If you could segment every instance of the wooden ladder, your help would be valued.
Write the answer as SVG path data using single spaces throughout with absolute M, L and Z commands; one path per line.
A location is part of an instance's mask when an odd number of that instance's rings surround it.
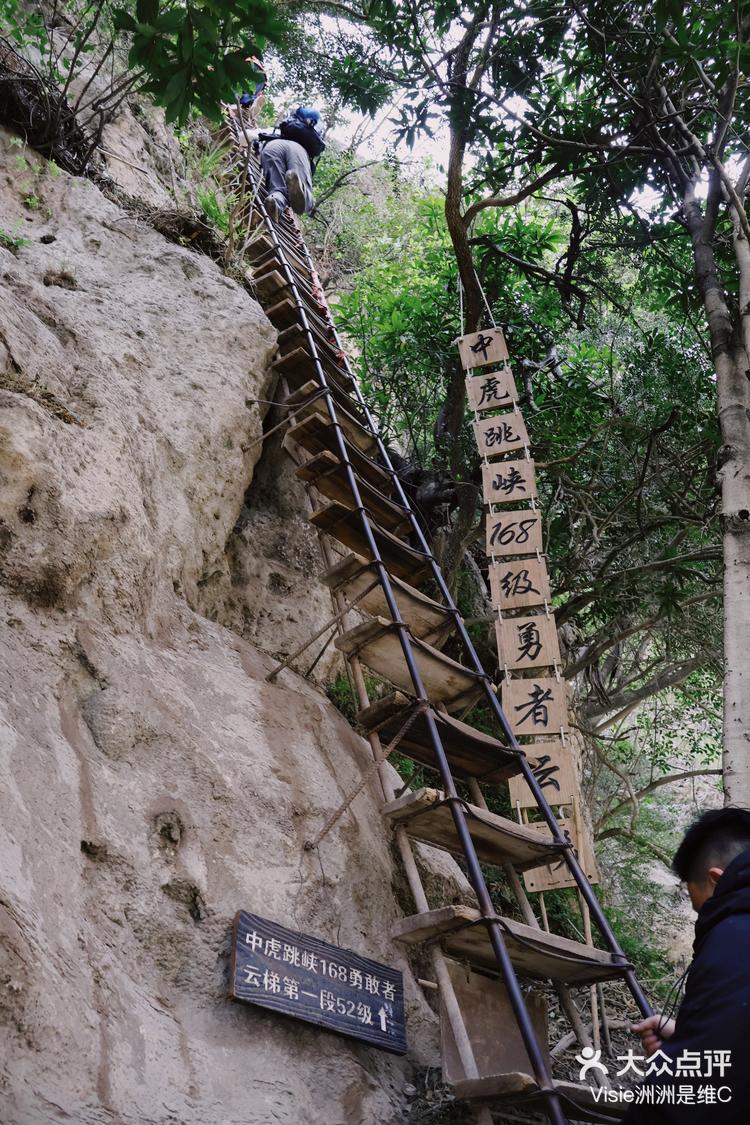
M 551 981 L 581 1046 L 590 1046 L 590 1039 L 567 987 L 623 980 L 643 1015 L 651 1014 L 649 1004 L 505 716 L 490 675 L 485 671 L 353 374 L 297 221 L 287 213 L 274 224 L 264 209 L 265 190 L 257 155 L 245 144 L 233 174 L 252 187 L 246 217 L 255 234 L 246 252 L 253 263 L 257 295 L 279 334 L 280 353 L 275 365 L 282 382 L 289 422 L 283 444 L 298 465 L 297 476 L 315 489 L 321 500 L 309 519 L 319 534 L 339 632 L 335 644 L 348 661 L 359 704 L 358 724 L 367 733 L 382 788 L 384 819 L 391 825 L 417 912 L 398 923 L 393 938 L 407 946 L 423 945 L 429 952 L 456 1059 L 455 1095 L 474 1104 L 479 1125 L 487 1125 L 510 1104 L 539 1109 L 556 1125 L 572 1120 L 613 1121 L 618 1114 L 611 1104 L 597 1103 L 589 1086 L 554 1081 L 541 1032 L 519 978 Z M 488 1076 L 466 1023 L 456 972 L 457 961 L 502 981 L 530 1068 Z M 600 933 L 605 949 L 557 936 L 540 927 L 518 873 L 553 858 L 565 862 Z M 431 909 L 412 849 L 415 841 L 435 845 L 462 859 L 479 906 L 456 905 Z M 479 783 L 502 783 L 521 775 L 532 791 L 547 827 L 543 832 L 489 812 Z M 439 774 L 439 786 L 397 796 L 382 748 L 399 736 L 398 752 Z M 496 913 L 481 864 L 501 865 L 518 902 L 523 922 Z M 455 715 L 483 699 L 496 723 L 496 737 L 475 729 Z M 390 695 L 373 703 L 368 695 L 364 667 L 394 685 Z M 439 648 L 450 634 L 459 638 L 466 663 L 453 660 Z M 243 140 L 237 120 L 227 122 L 239 149 Z M 419 589 L 428 579 L 439 595 L 435 599 Z M 456 780 L 467 784 L 470 801 L 458 794 Z M 351 625 L 353 604 L 361 621 Z M 497 1027 L 498 1042 L 510 1030 Z

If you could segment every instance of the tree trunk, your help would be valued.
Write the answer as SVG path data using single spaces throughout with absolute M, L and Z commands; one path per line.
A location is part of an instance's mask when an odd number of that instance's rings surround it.
M 696 276 L 706 312 L 717 382 L 717 406 L 722 442 L 719 461 L 719 479 L 721 484 L 724 564 L 724 782 L 726 803 L 750 807 L 750 677 L 747 666 L 750 631 L 750 384 L 748 356 L 743 345 L 740 323 L 733 319 L 719 276 L 712 245 L 706 240 L 700 209 L 693 196 L 685 199 L 685 213 L 692 241 Z M 742 259 L 749 249 L 741 233 L 734 238 L 740 275 L 748 276 Z M 741 294 L 748 301 L 750 292 Z

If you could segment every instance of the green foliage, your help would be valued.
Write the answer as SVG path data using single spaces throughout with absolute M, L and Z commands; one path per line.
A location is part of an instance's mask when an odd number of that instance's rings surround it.
M 31 245 L 31 241 L 20 236 L 18 234 L 12 233 L 0 228 L 0 245 L 14 253 L 23 247 Z
M 221 192 L 208 188 L 202 188 L 197 191 L 199 205 L 206 219 L 225 235 L 229 233 L 231 218 L 231 209 L 236 201 L 233 196 L 225 196 Z
M 41 12 L 30 10 L 18 0 L 0 0 L 0 29 L 13 43 L 20 47 L 25 47 L 32 45 L 41 50 L 47 44 L 47 34 Z
M 44 16 L 13 0 L 0 0 L 0 21 L 12 40 L 32 59 L 41 58 L 40 73 L 60 87 L 66 95 L 76 77 L 83 88 L 73 107 L 83 126 L 112 114 L 125 96 L 136 91 L 150 94 L 156 103 L 165 107 L 167 120 L 184 123 L 191 112 L 199 112 L 218 120 L 222 101 L 234 101 L 237 91 L 254 83 L 259 73 L 250 58 L 259 56 L 269 43 L 281 41 L 289 24 L 275 0 L 126 0 L 62 0 L 66 18 L 46 22 Z M 120 60 L 124 47 L 128 53 L 128 66 L 124 73 L 119 65 L 112 70 L 108 89 L 100 86 L 114 59 Z M 99 74 L 99 86 L 92 85 Z
M 351 682 L 347 675 L 340 672 L 335 676 L 334 680 L 328 683 L 325 690 L 328 697 L 341 713 L 354 725 L 360 707 Z M 371 699 L 375 700 L 381 694 L 382 682 L 372 675 L 365 674 L 365 685 Z
M 192 107 L 212 118 L 218 118 L 221 100 L 233 101 L 237 88 L 254 80 L 258 72 L 247 60 L 262 51 L 267 42 L 281 39 L 285 25 L 276 6 L 267 0 L 136 0 L 134 12 L 123 6 L 113 8 L 115 28 L 132 36 L 129 58 L 130 68 L 144 72 L 145 80 L 142 88 L 166 109 L 167 120 L 183 123 Z

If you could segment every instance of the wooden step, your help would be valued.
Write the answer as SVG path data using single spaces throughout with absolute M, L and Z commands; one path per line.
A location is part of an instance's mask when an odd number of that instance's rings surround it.
M 269 263 L 274 260 L 278 261 L 277 250 L 270 232 L 265 228 L 258 228 L 257 232 L 247 245 L 245 252 L 246 257 L 258 267 L 262 263 Z
M 399 638 L 399 629 L 395 622 L 376 616 L 338 637 L 334 642 L 336 647 L 348 656 L 357 655 L 367 667 L 399 688 L 413 692 L 413 686 Z M 449 710 L 461 710 L 475 703 L 482 691 L 481 683 L 475 674 L 419 638 L 411 637 L 411 643 L 416 663 L 428 697 L 434 704 L 441 703 Z
M 310 323 L 310 329 L 316 348 L 321 356 L 327 359 L 341 374 L 341 379 L 352 379 L 345 367 L 345 354 L 337 345 L 330 330 L 325 326 L 321 326 L 316 323 Z M 307 333 L 300 322 L 285 328 L 279 335 L 279 348 L 282 355 L 301 347 L 309 350 L 309 342 Z
M 497 1112 L 499 1121 L 504 1121 L 503 1110 L 515 1104 L 520 1104 L 532 1111 L 543 1111 L 544 1099 L 534 1078 L 529 1074 L 521 1072 L 511 1072 L 505 1074 L 473 1079 L 463 1079 L 453 1082 L 453 1088 L 457 1099 L 471 1102 L 476 1105 L 486 1105 L 493 1115 Z M 555 1080 L 553 1084 L 561 1096 L 563 1111 L 569 1121 L 615 1125 L 623 1118 L 628 1102 L 596 1101 L 592 1088 L 584 1084 Z
M 344 351 L 339 347 L 330 331 L 310 322 L 309 326 L 315 347 L 320 357 L 326 360 L 337 372 L 342 381 L 354 382 L 348 370 Z M 282 356 L 301 347 L 309 350 L 309 338 L 306 329 L 299 323 L 283 330 L 279 335 L 278 341 L 280 352 Z
M 291 351 L 281 354 L 273 363 L 274 369 L 288 381 L 290 385 L 296 388 L 312 380 L 318 380 L 319 375 L 317 367 L 308 348 L 301 346 Z M 327 357 L 320 355 L 321 362 L 329 385 L 337 391 L 340 398 L 348 398 L 354 392 L 354 383 L 344 369 L 336 365 Z
M 294 324 L 299 323 L 299 315 L 297 307 L 291 297 L 283 297 L 276 303 L 266 309 L 266 315 L 273 325 L 277 328 L 286 328 Z
M 521 773 L 521 756 L 492 736 L 440 711 L 433 711 L 433 716 L 454 776 L 463 779 L 470 777 L 492 784 L 501 783 Z M 386 745 L 401 728 L 415 703 L 401 692 L 394 692 L 359 712 L 356 719 L 362 728 L 369 731 L 378 728 L 381 740 Z M 398 752 L 424 766 L 437 770 L 434 747 L 423 715 L 419 715 L 399 744 Z
M 466 802 L 467 821 L 480 861 L 489 864 L 500 865 L 510 862 L 520 870 L 548 862 L 560 853 L 561 849 L 550 833 L 542 833 Z M 454 854 L 464 855 L 449 804 L 442 803 L 444 795 L 439 789 L 423 788 L 388 803 L 382 810 L 384 816 L 394 825 L 404 825 L 412 838 L 440 847 Z
M 336 430 L 330 418 L 324 411 L 324 404 L 321 404 L 321 410 L 313 412 L 288 430 L 285 440 L 287 447 L 296 443 L 312 455 L 327 450 L 338 457 L 339 449 Z M 347 455 L 359 477 L 368 481 L 380 494 L 391 497 L 393 493 L 393 486 L 390 475 L 387 470 L 350 443 L 346 442 Z
M 311 523 L 321 531 L 330 535 L 358 554 L 369 559 L 373 558 L 365 535 L 361 514 L 339 503 L 332 502 L 309 517 Z M 426 576 L 428 567 L 427 556 L 410 547 L 406 542 L 369 520 L 369 524 L 380 555 L 390 573 L 402 578 L 409 577 L 418 582 Z
M 321 387 L 317 379 L 311 379 L 303 383 L 283 399 L 281 405 L 293 408 L 290 412 L 298 414 L 300 418 L 307 416 L 310 412 L 309 408 L 315 403 L 318 411 L 327 414 L 327 404 L 321 394 Z M 358 407 L 354 399 L 335 382 L 327 378 L 328 387 L 335 402 L 343 407 L 363 424 L 365 423 L 364 415 L 358 412 Z
M 510 918 L 503 918 L 504 941 L 518 974 L 538 979 L 549 979 L 577 985 L 621 978 L 623 971 L 608 952 L 529 926 Z M 459 960 L 463 959 L 476 967 L 497 972 L 498 968 L 486 928 L 477 909 L 462 904 L 444 907 L 404 918 L 397 923 L 392 935 L 394 939 L 410 946 L 439 939 L 447 953 Z
M 345 466 L 330 452 L 324 450 L 296 470 L 297 477 L 311 483 L 326 497 L 347 507 L 353 507 L 354 503 Z M 379 526 L 396 533 L 400 530 L 408 529 L 409 524 L 407 511 L 386 498 L 364 480 L 357 478 L 362 502 L 366 506 L 368 514 Z
M 364 425 L 348 410 L 337 401 L 336 408 L 337 420 L 341 426 L 349 443 L 355 446 L 370 457 L 377 452 L 377 440 L 374 434 Z M 305 408 L 304 403 L 297 412 L 302 417 L 312 412 L 321 412 L 321 405 L 325 410 L 325 404 L 317 400 Z
M 254 237 L 248 246 L 246 254 L 257 272 L 264 272 L 273 268 L 280 268 L 280 261 L 279 252 L 269 232 L 265 228 Z M 282 249 L 285 258 L 295 277 L 306 281 L 309 287 L 312 283 L 312 275 L 307 265 L 301 257 L 287 246 L 283 244 Z
M 253 286 L 257 297 L 261 304 L 265 306 L 275 298 L 274 303 L 279 299 L 278 295 L 288 288 L 288 283 L 279 268 L 274 267 L 255 274 L 252 279 Z
M 392 575 L 391 582 L 401 616 L 406 621 L 413 636 L 429 640 L 435 647 L 439 647 L 454 627 L 454 618 L 446 608 L 400 579 Z M 335 594 L 342 594 L 350 603 L 379 578 L 377 567 L 352 553 L 323 574 L 321 581 Z M 359 608 L 373 616 L 388 616 L 388 607 L 380 581 L 358 604 Z
M 312 403 L 319 396 L 321 388 L 318 379 L 310 379 L 294 390 L 283 400 L 282 405 L 286 405 L 303 408 Z M 367 420 L 358 402 L 350 396 L 342 396 L 338 387 L 334 386 L 330 388 L 336 398 L 346 410 L 349 415 L 355 418 L 361 426 L 367 427 Z M 325 406 L 318 401 L 318 410 Z

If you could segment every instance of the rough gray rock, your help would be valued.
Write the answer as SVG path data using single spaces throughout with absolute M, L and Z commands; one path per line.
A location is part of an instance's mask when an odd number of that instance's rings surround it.
M 302 846 L 362 775 L 370 751 L 318 690 L 290 672 L 267 685 L 272 659 L 243 640 L 249 633 L 272 651 L 294 643 L 330 612 L 311 575 L 306 603 L 292 580 L 312 564 L 311 546 L 268 554 L 260 528 L 276 503 L 254 507 L 251 480 L 260 448 L 261 400 L 272 394 L 268 367 L 276 336 L 254 301 L 209 261 L 173 245 L 111 204 L 90 183 L 55 174 L 4 135 L 0 168 L 0 226 L 29 240 L 15 254 L 0 248 L 0 790 L 0 1018 L 4 1048 L 0 1071 L 0 1119 L 6 1125 L 40 1125 L 47 1122 L 216 1125 L 393 1125 L 404 1120 L 410 1064 L 435 1062 L 435 1019 L 402 952 L 389 939 L 391 923 L 410 904 L 370 787 L 313 854 Z M 240 907 L 404 968 L 411 1052 L 405 1061 L 225 999 L 229 929 Z M 304 496 L 276 465 L 266 475 L 283 479 L 291 507 L 268 532 L 278 538 L 287 515 L 302 523 Z

